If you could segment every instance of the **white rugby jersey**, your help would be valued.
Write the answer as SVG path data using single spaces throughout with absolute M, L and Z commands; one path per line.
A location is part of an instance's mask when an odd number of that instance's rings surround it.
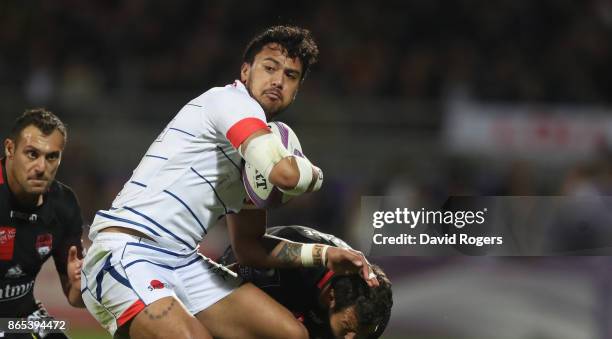
M 243 205 L 245 192 L 241 179 L 241 158 L 236 149 L 254 131 L 267 127 L 265 114 L 262 108 L 248 93 L 244 85 L 239 80 L 230 85 L 210 89 L 184 106 L 171 121 L 149 148 L 131 177 L 114 200 L 110 209 L 98 211 L 92 223 L 89 236 L 93 240 L 98 231 L 111 226 L 127 227 L 143 233 L 160 243 L 181 250 L 193 250 L 206 234 L 208 229 L 227 213 L 239 211 Z

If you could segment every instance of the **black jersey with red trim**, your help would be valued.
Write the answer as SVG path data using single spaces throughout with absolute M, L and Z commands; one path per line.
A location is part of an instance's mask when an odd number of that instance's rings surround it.
M 5 165 L 5 159 L 1 159 L 0 174 L 0 317 L 25 317 L 38 309 L 33 293 L 35 279 L 43 264 L 49 257 L 53 256 L 57 272 L 61 275 L 67 275 L 68 250 L 72 245 L 76 246 L 79 257 L 82 251 L 81 238 L 83 224 L 79 205 L 75 195 L 69 187 L 57 181 L 53 182 L 44 197 L 42 205 L 33 208 L 20 205 L 8 187 Z M 49 286 L 55 289 L 59 286 Z
M 239 265 L 237 272 L 241 278 L 254 284 L 263 290 L 281 304 L 288 308 L 296 317 L 302 321 L 309 332 L 311 338 L 332 338 L 331 331 L 329 327 L 329 316 L 328 311 L 319 305 L 319 297 L 321 288 L 328 282 L 333 273 L 323 267 L 288 269 L 273 269 L 265 270 Z M 332 235 L 320 232 L 314 229 L 302 226 L 279 226 L 266 229 L 266 233 L 272 235 L 292 241 L 304 243 L 319 243 L 337 247 L 350 248 L 344 241 Z M 237 262 L 230 246 L 219 260 L 222 265 L 227 265 Z

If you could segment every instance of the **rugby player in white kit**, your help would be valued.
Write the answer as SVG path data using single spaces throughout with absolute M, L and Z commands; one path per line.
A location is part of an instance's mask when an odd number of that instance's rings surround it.
M 298 195 L 319 189 L 322 183 L 322 172 L 305 158 L 292 156 L 266 126 L 267 121 L 286 108 L 294 99 L 301 82 L 318 55 L 318 49 L 308 31 L 297 27 L 275 26 L 254 38 L 246 48 L 239 80 L 225 87 L 213 88 L 186 104 L 152 144 L 110 208 L 96 213 L 89 236 L 93 243 L 84 260 L 81 292 L 87 308 L 103 327 L 116 337 L 153 338 L 308 338 L 308 333 L 289 311 L 250 283 L 241 285 L 213 273 L 197 251 L 197 246 L 212 225 L 225 215 L 232 245 L 239 263 L 255 267 L 284 268 L 323 265 L 340 274 L 358 273 L 372 286 L 377 285 L 376 277 L 371 277 L 366 259 L 359 252 L 316 244 L 304 244 L 285 241 L 271 245 L 265 241 L 265 210 L 242 209 L 245 196 L 240 167 L 242 158 L 268 177 L 269 181 L 288 194 Z

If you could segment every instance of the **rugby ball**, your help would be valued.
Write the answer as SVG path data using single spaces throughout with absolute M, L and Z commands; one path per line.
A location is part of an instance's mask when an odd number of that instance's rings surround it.
M 276 187 L 271 184 L 266 177 L 245 161 L 242 172 L 242 180 L 248 197 L 253 204 L 259 208 L 272 208 L 277 207 L 289 201 L 293 196 L 285 194 Z M 273 134 L 279 137 L 283 145 L 292 155 L 303 157 L 302 149 L 298 138 L 294 132 L 289 126 L 281 122 L 275 121 L 267 124 Z

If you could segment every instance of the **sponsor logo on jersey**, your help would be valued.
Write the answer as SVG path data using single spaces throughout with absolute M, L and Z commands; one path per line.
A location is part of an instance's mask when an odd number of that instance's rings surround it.
M 31 223 L 35 223 L 38 219 L 38 215 L 36 214 L 30 214 L 17 211 L 11 210 L 9 216 L 13 219 L 18 219 L 31 222 Z
M 4 284 L 4 286 L 0 286 L 0 301 L 5 301 L 17 299 L 22 297 L 26 295 L 31 290 L 34 285 L 34 280 L 26 283 L 18 284 Z
M 36 239 L 35 248 L 37 251 L 40 257 L 43 258 L 48 255 L 51 251 L 52 245 L 52 234 L 39 234 Z
M 19 264 L 16 265 L 8 269 L 6 275 L 5 273 L 5 278 L 18 278 L 26 275 L 21 268 Z
M 148 287 L 147 287 L 149 291 L 153 291 L 159 289 L 167 288 L 169 284 L 161 282 L 160 280 L 154 279 L 155 280 L 151 280 L 151 281 Z
M 16 228 L 8 226 L 0 226 L 0 260 L 4 260 L 8 261 L 12 260 L 13 256 L 14 248 L 14 244 L 16 232 Z

